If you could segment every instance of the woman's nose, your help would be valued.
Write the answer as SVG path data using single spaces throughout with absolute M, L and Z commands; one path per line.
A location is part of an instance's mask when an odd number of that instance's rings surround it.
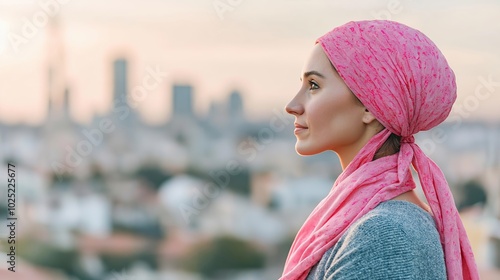
M 299 102 L 298 103 L 297 97 L 299 96 L 296 96 L 286 105 L 285 110 L 286 112 L 292 115 L 299 115 L 303 114 L 304 110 L 304 109 L 303 105 Z

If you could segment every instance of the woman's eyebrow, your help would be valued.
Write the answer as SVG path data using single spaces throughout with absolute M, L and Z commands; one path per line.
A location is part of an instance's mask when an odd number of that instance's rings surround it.
M 325 76 L 317 71 L 314 70 L 306 72 L 303 74 L 304 78 L 307 78 L 309 76 L 314 75 L 318 76 L 322 78 L 325 78 Z M 302 77 L 300 77 L 300 80 L 302 80 Z

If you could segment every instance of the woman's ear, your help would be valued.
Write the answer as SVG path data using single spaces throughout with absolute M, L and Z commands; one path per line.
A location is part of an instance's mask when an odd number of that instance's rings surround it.
M 367 124 L 368 125 L 374 123 L 374 121 L 378 122 L 375 117 L 369 110 L 365 108 L 364 111 L 362 119 L 363 123 Z

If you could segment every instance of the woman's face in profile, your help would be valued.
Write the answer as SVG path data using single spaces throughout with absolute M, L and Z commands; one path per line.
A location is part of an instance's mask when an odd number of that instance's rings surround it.
M 334 68 L 318 42 L 314 47 L 309 58 L 306 62 L 301 77 L 301 86 L 295 97 L 286 105 L 286 111 L 295 116 L 296 152 L 302 155 L 312 155 L 328 150 L 339 152 L 346 151 L 361 139 L 365 126 L 362 120 L 365 108 L 360 104 Z

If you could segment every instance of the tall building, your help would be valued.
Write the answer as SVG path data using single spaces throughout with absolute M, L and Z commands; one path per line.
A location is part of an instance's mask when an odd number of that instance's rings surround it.
M 114 102 L 118 101 L 128 103 L 127 98 L 128 85 L 127 76 L 127 62 L 124 58 L 119 58 L 114 61 L 113 66 L 113 75 L 114 73 L 113 82 L 113 94 Z
M 54 89 L 53 88 L 53 71 L 54 73 L 53 68 L 49 66 L 48 71 L 47 79 L 48 83 L 47 98 L 48 109 L 47 110 L 47 119 L 48 121 L 53 119 L 54 117 L 54 113 L 56 105 L 54 101 L 53 94 Z
M 65 92 L 67 85 L 65 53 L 65 48 L 64 39 L 60 27 L 59 17 L 56 16 L 49 19 L 47 34 L 46 49 L 47 77 L 47 97 L 48 103 L 47 120 L 52 122 L 57 121 L 61 121 L 70 116 L 67 112 L 68 108 L 65 102 Z
M 78 139 L 76 131 L 77 127 L 71 118 L 69 100 L 71 95 L 68 89 L 68 83 L 65 53 L 65 41 L 63 37 L 59 15 L 54 15 L 48 19 L 45 51 L 47 92 L 47 116 L 46 121 L 43 126 L 42 135 L 40 144 L 42 148 L 41 153 L 41 157 L 46 161 L 42 165 L 46 168 L 50 166 L 55 175 L 59 176 L 68 170 L 69 166 L 65 164 L 59 165 L 55 163 L 67 163 L 68 154 L 66 150 L 60 147 L 75 147 Z
M 239 91 L 235 90 L 233 91 L 232 91 L 229 97 L 228 104 L 228 117 L 233 120 L 242 120 L 244 115 L 243 110 L 243 100 L 241 95 Z
M 194 116 L 193 111 L 192 85 L 181 85 L 177 84 L 173 86 L 173 108 L 172 113 L 173 111 L 172 118 L 189 118 Z
M 113 98 L 112 102 L 113 106 L 112 114 L 112 118 L 114 122 L 125 135 L 128 135 L 123 137 L 138 137 L 131 128 L 141 124 L 140 116 L 136 110 L 135 112 L 134 100 L 130 98 L 129 85 L 129 72 L 128 74 L 129 63 L 125 57 L 118 57 L 113 62 Z
M 70 90 L 67 86 L 64 91 L 63 100 L 63 116 L 64 118 L 69 120 L 71 119 L 70 110 L 70 101 L 69 103 L 70 95 Z

